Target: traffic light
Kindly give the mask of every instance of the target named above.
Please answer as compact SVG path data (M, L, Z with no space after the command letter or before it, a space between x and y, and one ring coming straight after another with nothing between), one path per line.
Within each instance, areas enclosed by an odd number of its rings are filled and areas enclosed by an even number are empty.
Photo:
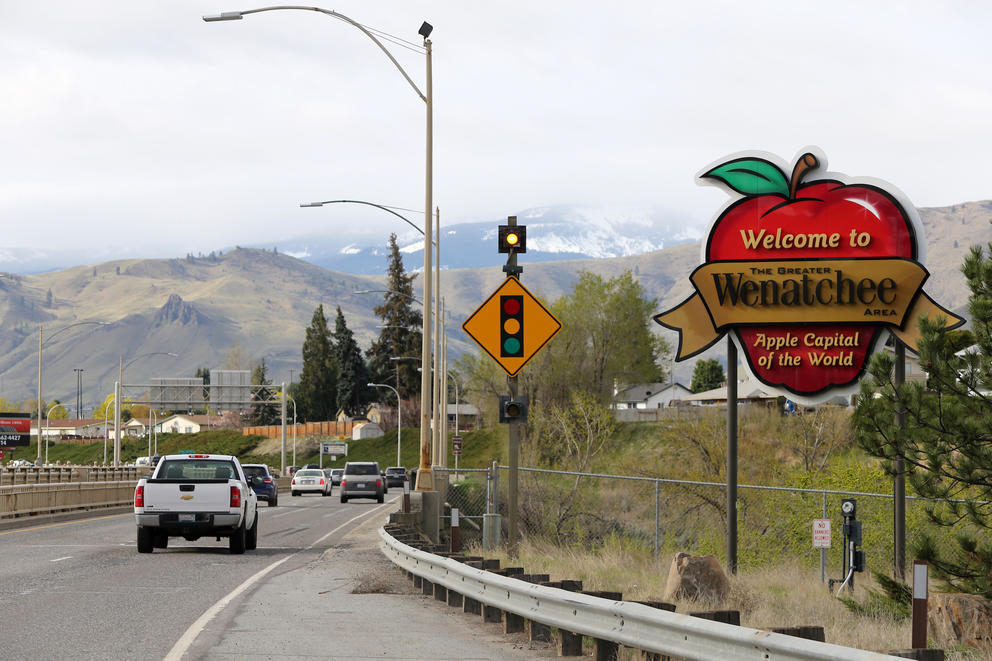
M528 397L522 396L512 399L506 395L501 395L499 398L499 422L503 423L520 422L527 423Z
M513 226L507 225L500 225L498 228L498 253L526 253L526 226L518 225Z
M523 357L524 353L523 338L523 295L500 295L500 357Z

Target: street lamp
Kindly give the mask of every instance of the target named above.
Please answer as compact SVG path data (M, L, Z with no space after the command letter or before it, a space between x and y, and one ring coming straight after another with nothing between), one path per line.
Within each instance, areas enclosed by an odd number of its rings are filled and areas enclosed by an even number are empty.
M108 421L108 416L110 408L110 404L109 402L105 408L105 423L104 430L105 436L104 441L103 465L106 466L107 462L108 438L109 434ZM114 395L113 405L116 411L116 395Z
M119 355L119 380L116 385L115 390L115 402L122 402L124 385L123 375L126 368L138 360L146 357L158 355L166 355L174 357L178 357L179 353L169 352L148 352L134 357L125 364L123 361L123 355ZM115 433L114 456L114 466L119 466L121 447L121 406L115 406Z
M433 134L432 69L432 43L429 38L433 27L424 21L418 32L424 39L423 45L426 63L425 92L421 91L385 46L365 27L352 19L334 11L316 7L287 5L228 12L203 17L204 22L240 20L246 15L265 11L288 10L315 11L345 22L359 30L374 42L389 59L421 100L425 103L426 114L425 167L424 258L424 301L431 302L431 279L428 275L431 271L433 234L431 223L431 214L433 207ZM431 315L424 315L424 328L422 340L421 413L420 440L420 458L416 489L423 491L434 491L434 483L428 439L428 421L431 384L429 370L431 343Z
M52 410L60 406L66 410L67 415L69 411L62 403L55 403L50 407L46 413L46 427L45 450L45 465L49 464L48 455L48 448L49 444L48 442L50 435L50 417ZM40 427L40 421L39 423L39 429Z
M41 439L42 435L41 428L42 396L42 364L43 348L46 342L44 339L44 327L39 324L38 366L37 399L37 405L38 445L36 463L40 462L41 458ZM53 340L55 336L73 327L83 325L109 325L109 322L95 321L80 321L68 325L61 328L50 335L47 341L49 342Z
M386 384L370 383L366 385L372 387L387 388L393 391L397 398L397 460L396 465L401 467L401 403L398 389Z

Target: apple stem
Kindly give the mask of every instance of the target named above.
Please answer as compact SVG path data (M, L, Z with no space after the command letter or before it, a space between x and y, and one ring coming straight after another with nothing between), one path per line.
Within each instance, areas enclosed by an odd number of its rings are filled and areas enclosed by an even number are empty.
M796 164L793 171L789 187L789 200L795 199L798 186L800 181L807 171L816 167L819 163L818 159L811 153L805 153L800 158Z

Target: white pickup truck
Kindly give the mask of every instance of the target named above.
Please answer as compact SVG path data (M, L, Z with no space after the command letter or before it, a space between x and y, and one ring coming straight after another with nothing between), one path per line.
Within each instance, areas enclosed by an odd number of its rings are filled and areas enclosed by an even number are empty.
M152 476L140 480L135 488L134 511L137 527L137 548L139 553L151 553L154 548L167 548L169 536L195 541L201 537L228 537L230 552L237 555L256 548L258 532L257 497L237 458L233 456L204 454L166 455L160 459Z

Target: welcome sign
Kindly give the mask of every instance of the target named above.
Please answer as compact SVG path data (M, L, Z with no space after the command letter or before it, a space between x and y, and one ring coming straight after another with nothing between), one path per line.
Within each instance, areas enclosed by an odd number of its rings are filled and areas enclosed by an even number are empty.
M678 361L697 355L729 332L745 357L747 368L759 381L777 390L812 401L853 389L880 337L888 330L915 351L918 339L919 318L943 316L949 329L964 321L935 303L922 289L929 275L922 263L924 244L921 224L914 208L894 186L876 179L854 178L826 171L826 159L818 148L807 148L790 167L771 154L756 152L736 154L709 166L698 175L702 183L712 183L730 190L734 196L711 222L700 265L689 277L696 291L678 306L654 317L659 324L679 332Z

